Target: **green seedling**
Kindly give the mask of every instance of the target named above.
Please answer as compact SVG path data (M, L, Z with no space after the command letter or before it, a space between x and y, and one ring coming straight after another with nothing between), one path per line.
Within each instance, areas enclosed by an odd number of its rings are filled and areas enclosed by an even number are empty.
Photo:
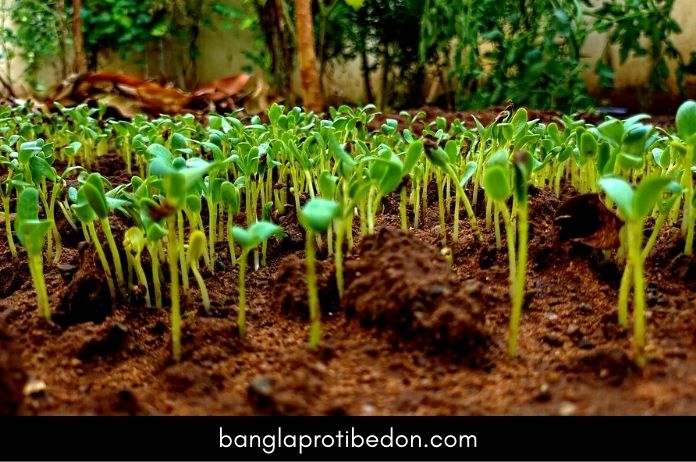
M619 323L624 326L628 325L627 301L631 273L634 291L633 296L633 316L634 320L633 333L636 362L641 366L645 365L645 297L642 246L644 221L673 182L672 178L663 176L653 176L643 179L634 190L628 181L620 177L607 177L599 180L599 186L616 205L619 217L625 221L625 229L626 245L628 249L628 258L621 285L619 297Z
M315 258L314 237L315 233L321 234L326 232L334 219L340 215L340 207L337 202L321 198L315 198L306 203L301 212L301 223L306 230L305 245L306 279L307 285L310 316L310 335L309 344L311 348L316 348L319 344L321 337L321 324Z
M87 178L81 189L87 201L99 220L103 232L106 238L113 260L117 283L121 293L125 295L125 285L123 271L119 252L114 239L109 221L110 207L104 189L104 185L101 175L92 172Z
M244 338L246 334L246 293L245 284L247 263L249 252L257 247L263 242L275 235L279 237L283 235L282 227L266 221L258 221L246 229L237 226L233 226L231 231L235 240L240 246L242 250L240 257L238 260L239 268L239 273L238 277L239 285L238 318L238 327L240 337Z
M36 188L26 187L19 196L17 205L16 228L17 237L27 252L29 266L32 279L37 298L37 305L42 316L48 320L52 317L43 270L43 250L45 238L51 227L50 220L39 220L39 194Z
M683 163L682 186L685 192L684 207L684 212L682 220L682 230L686 236L685 248L684 253L690 256L693 252L694 230L696 219L696 215L693 204L694 198L693 175L692 168L695 163L694 158L694 148L696 145L696 101L690 100L682 104L678 110L676 116L676 122L678 134L685 144L685 151L683 157Z
M199 186L204 175L216 165L194 157L185 161L182 157L174 158L170 151L160 144L153 144L147 149L151 157L149 168L150 177L160 179L159 186L164 194L164 202L155 208L160 218L166 217L167 231L167 258L169 270L170 282L171 315L172 331L172 351L174 360L179 362L181 355L181 325L179 271L183 253L183 242L180 242L177 223L182 221L181 210L185 207L187 195L194 189ZM187 271L186 265L182 265L182 273Z
M204 281L199 270L199 262L206 250L206 239L205 234L201 231L197 230L190 234L189 241L187 258L187 262L196 281L200 291L204 308L207 314L210 314L210 301L208 292Z
M71 189L70 193L74 203L72 206L73 211L78 219L82 223L85 236L94 246L103 269L106 276L107 283L113 304L115 304L117 299L117 294L116 287L110 266L93 222L99 218L91 206L85 192L85 189L82 187L78 190Z
M495 232L497 246L500 250L500 235L498 213L502 215L505 228L509 268L509 280L511 288L511 294L514 293L515 282L517 270L516 263L515 236L514 228L507 202L512 195L512 191L510 175L509 154L506 150L500 150L491 156L487 163L482 183L486 196L493 201L496 207Z
M234 217L240 212L241 204L241 196L240 191L237 185L229 181L224 181L221 186L221 196L222 202L226 209L227 213L227 231L226 233L231 261L232 267L236 266L237 261L234 238L232 231L234 224Z
M465 207L470 223L472 230L481 243L483 240L483 235L478 226L475 214L462 185L466 183L471 177L471 167L467 168L464 176L460 177L456 172L451 162L450 155L440 147L426 152L427 156L431 163L441 169L453 182L460 200L464 203ZM450 150L457 146L451 145ZM441 190L441 185L439 185L437 190ZM455 220L459 219L457 216Z
M146 246L146 239L144 231L140 228L134 227L130 227L126 232L124 236L123 246L126 251L126 255L128 264L128 275L129 293L133 293L136 286L133 281L133 274L137 279L137 286L144 288L144 295L147 307L151 309L152 305L149 288L146 276L142 266L141 259L142 253Z

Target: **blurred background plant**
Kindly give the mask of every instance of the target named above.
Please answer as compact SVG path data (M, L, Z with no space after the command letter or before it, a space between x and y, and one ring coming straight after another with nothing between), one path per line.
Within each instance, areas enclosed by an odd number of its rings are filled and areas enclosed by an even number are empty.
M594 93L587 88L587 73L595 73L599 90L616 87L617 69L632 58L647 58L648 75L639 90L642 105L650 105L653 93L674 90L684 97L688 75L696 73L696 51L679 51L675 39L683 30L673 14L677 0L205 0L0 0L2 44L0 58L5 58L4 87L13 87L13 79L20 79L38 91L44 90L55 76L43 69L48 63L62 80L74 71L75 30L83 36L86 65L90 70L109 68L113 55L138 66L144 77L165 79L186 90L201 84L199 61L204 47L237 47L236 70L252 71L267 83L271 97L292 106L302 101L303 90L298 70L299 55L296 5L308 2L312 10L314 46L322 100L327 104L375 102L381 108L418 107L431 102L448 109L471 109L503 104L509 99L520 105L567 110L582 109L592 105ZM347 68L358 91L348 96L335 93L331 79ZM598 59L588 60L583 47L594 33L604 37ZM240 38L232 43L200 39L205 30ZM14 75L8 62L17 57L26 65L21 75ZM74 30L73 10L78 3L80 26Z

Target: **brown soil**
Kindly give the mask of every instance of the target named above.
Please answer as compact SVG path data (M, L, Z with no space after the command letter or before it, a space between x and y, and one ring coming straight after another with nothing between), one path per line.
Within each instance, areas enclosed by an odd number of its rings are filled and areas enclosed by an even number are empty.
M451 246L451 264L440 255L437 205L431 200L426 225L403 236L399 231L397 200L388 196L374 236L357 243L346 257L346 292L340 301L334 287L333 260L320 252L319 272L323 338L319 349L308 349L302 237L292 213L278 219L289 235L281 242L269 243L268 266L248 273L248 336L243 340L237 336L237 269L231 269L223 242L217 249L220 255L215 275L204 271L213 313L205 316L197 289L192 287L183 322L183 360L177 364L170 360L169 319L166 311L149 310L140 303L121 304L113 311L94 253L79 242L79 233L67 240L59 267L46 263L45 273L56 321L49 324L39 317L25 261L13 263L4 239L0 239L0 314L16 346L0 328L0 413L41 414L342 414L360 415L405 414L432 415L487 414L695 414L696 406L696 263L682 254L683 241L677 228L664 229L647 264L648 364L642 371L634 366L629 333L616 324L615 306L621 271L599 251L561 240L553 218L560 204L577 193L567 188L558 199L550 191L531 188L530 264L528 269L527 302L522 318L519 359L510 360L505 353L509 309L507 256L497 251L491 232L482 246L473 237L465 216L458 242ZM121 174L102 164L100 171L113 179ZM20 399L25 370L31 386Z

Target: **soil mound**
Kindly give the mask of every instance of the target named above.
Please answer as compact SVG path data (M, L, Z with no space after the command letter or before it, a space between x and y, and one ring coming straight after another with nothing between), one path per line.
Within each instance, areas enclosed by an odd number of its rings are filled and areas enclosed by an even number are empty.
M468 355L484 350L489 343L489 335L484 326L484 312L482 307L471 295L467 284L461 284L451 272L437 250L409 235L382 227L375 235L364 239L358 249L357 257L347 262L345 270L346 288L343 304L349 314L354 314L365 324L389 328L395 333L407 339L427 340L436 347L450 349Z
M297 314L305 318L309 318L309 312L306 279L306 272L305 259L295 254L291 254L282 260L276 273L274 279L275 306L279 306L284 312ZM317 284L321 310L326 313L335 312L341 310L336 282L333 262L316 260Z

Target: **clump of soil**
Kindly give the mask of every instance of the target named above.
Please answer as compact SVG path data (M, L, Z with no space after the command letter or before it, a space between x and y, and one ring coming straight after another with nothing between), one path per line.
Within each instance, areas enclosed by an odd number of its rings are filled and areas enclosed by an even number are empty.
M247 390L247 398L249 403L258 413L274 415L305 415L310 413L314 405L314 400L321 394L327 369L323 364L308 353L295 353L288 355L283 359L291 366L289 373L282 375L275 374L269 375L258 375L250 381Z
M295 254L290 254L281 261L274 278L275 294L274 304L286 312L300 315L304 318L309 318L309 312L306 279L306 266L304 258ZM328 313L340 310L338 291L336 283L334 266L332 262L316 260L317 285L321 310Z
M19 407L23 399L23 388L26 381L26 374L21 363L21 352L14 340L8 333L4 324L0 322L0 415L14 415Z
M489 335L484 326L484 309L471 295L466 284L460 284L452 274L436 248L427 245L410 235L382 227L376 235L364 238L357 252L357 257L347 262L345 270L346 288L343 303L349 314L354 314L365 324L391 328L398 335L409 339L428 340L434 345L459 352L466 356L481 353L489 345Z

